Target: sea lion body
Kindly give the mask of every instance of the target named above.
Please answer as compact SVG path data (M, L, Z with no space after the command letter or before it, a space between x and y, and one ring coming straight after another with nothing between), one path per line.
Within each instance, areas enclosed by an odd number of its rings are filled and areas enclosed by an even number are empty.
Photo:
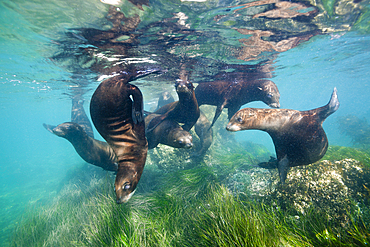
M275 146L277 160L273 160L263 163L264 166L274 166L278 168L281 181L285 181L289 167L304 165L310 164L319 160L325 155L328 145L327 137L322 127L324 120L338 109L339 105L336 88L335 88L328 104L322 107L306 111L301 111L286 109L267 109L245 108L237 112L231 119L226 128L228 131L236 131L252 129L262 130L268 133L271 137Z
M153 113L162 115L152 119L150 123L147 127L147 132L151 131L161 122L165 119L170 119L176 121L177 123L181 123L185 124L181 127L186 131L189 131L194 125L197 121L199 117L200 113L199 107L194 92L194 88L192 83L186 79L178 79L175 85L179 100L168 104L162 107Z
M156 147L159 143L170 146L176 148L190 148L193 146L191 134L187 131L183 130L183 128L175 121L170 119L166 119L159 124L150 132L146 134L146 136L148 143L148 149L152 149ZM149 114L145 119L145 124L148 125L153 118L160 116L159 114Z
M239 110L242 105L255 101L262 101L271 107L278 108L280 107L279 101L280 95L278 88L272 81L268 80L259 79L247 81L242 77L238 77L231 80L224 80L199 83L195 90L195 94L199 106L205 104L217 106L214 118L210 127L212 127L224 108L228 108L228 117L229 119Z
M143 117L143 98L140 90L135 85L127 83L143 75L135 71L130 73L126 72L120 75L108 79L102 82L98 87L91 98L90 109L91 116L93 123L98 131L113 149L117 157L118 169L115 182L115 188L117 203L127 202L132 196L139 181L144 168L148 148L145 136L145 125Z
M74 147L76 151L82 159L88 163L98 166L106 170L111 171L117 171L117 159L115 154L110 146L106 143L95 139L88 135L86 132L79 124L71 122L66 122L57 126L53 126L44 124L44 127L52 133L60 137L67 139Z

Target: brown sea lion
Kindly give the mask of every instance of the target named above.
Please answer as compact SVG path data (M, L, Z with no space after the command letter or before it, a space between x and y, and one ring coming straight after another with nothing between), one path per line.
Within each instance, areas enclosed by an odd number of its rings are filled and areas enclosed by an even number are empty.
M161 115L152 119L147 127L146 126L147 131L145 132L150 132L161 122L165 119L170 119L180 123L185 124L181 127L186 131L189 131L194 125L197 121L199 117L200 113L196 97L195 97L193 84L187 80L187 76L183 76L178 79L175 84L177 95L178 93L179 100L168 104L162 107L153 113L159 114Z
M170 119L166 119L159 124L150 132L145 134L148 142L148 149L152 149L156 147L159 143L170 146L176 148L185 148L187 149L193 146L191 134L187 131L183 130L183 128L175 121ZM160 116L159 114L151 114L144 118L147 126L153 118Z
M58 136L66 139L72 144L76 151L82 159L88 163L98 166L106 170L111 171L117 171L118 165L116 156L112 148L106 143L95 139L88 135L86 132L79 124L71 122L66 122L57 126L53 126L45 124L42 125L52 133Z
M111 147L107 143L95 140L91 124L85 112L83 105L83 100L81 95L73 95L72 101L71 122L66 122L57 126L48 125L44 123L43 126L50 132L60 137L67 139L74 147L76 151L84 161L109 171L117 171L117 161L116 156Z
M323 121L338 109L339 105L336 88L334 88L331 98L328 104L322 107L306 111L301 111L285 109L267 109L245 108L237 112L231 119L226 128L229 131L236 131L254 129L265 131L271 136L276 149L277 160L272 160L262 165L274 166L278 168L281 182L284 183L289 167L307 165L317 161L325 155L328 145L327 137L322 127Z
M262 101L271 107L278 108L280 107L279 101L280 95L278 88L272 81L262 79L250 80L246 80L241 76L236 76L238 77L228 80L224 80L199 83L195 90L195 95L198 102L199 106L205 104L217 106L214 118L211 125L211 128L218 118L224 108L228 108L228 118L230 119L240 108L244 104L254 101Z
M141 177L144 167L146 159L148 147L145 135L145 125L143 115L143 99L142 94L139 88L129 83L139 77L149 74L149 72L132 70L134 71L121 72L121 74L103 81L97 88L92 97L90 105L90 112L93 123L98 131L113 149L117 157L118 169L115 182L115 188L117 203L127 202L132 196Z

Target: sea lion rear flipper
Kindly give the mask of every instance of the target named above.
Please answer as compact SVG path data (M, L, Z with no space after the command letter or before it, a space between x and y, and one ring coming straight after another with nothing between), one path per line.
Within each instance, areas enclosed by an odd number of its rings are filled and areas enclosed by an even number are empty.
M50 132L50 133L54 134L53 129L57 127L56 126L50 125L43 123L44 128Z
M289 161L287 157L287 155L285 155L285 157L278 162L278 167L280 179L280 180L283 185L286 179L289 168Z
M335 86L332 94L331 97L331 98L328 104L328 110L327 115L326 117L333 113L338 109L340 104L338 98L337 94L337 90Z
M217 106L214 118L213 119L212 123L209 128L210 129L211 129L218 118L222 112L222 109L223 111L225 104L226 106L226 99L225 102L221 105L217 105Z
M319 121L323 122L327 117L333 113L338 109L340 105L337 94L337 90L336 87L335 87L331 96L330 100L327 105L324 106L313 110L311 111L316 111L319 119Z

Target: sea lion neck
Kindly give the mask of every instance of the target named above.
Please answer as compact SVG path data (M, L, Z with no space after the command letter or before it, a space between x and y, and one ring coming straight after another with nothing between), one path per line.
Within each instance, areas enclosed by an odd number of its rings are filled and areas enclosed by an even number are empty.
M288 127L291 122L295 122L299 121L302 117L300 116L299 111L287 109L270 109L248 108L244 108L237 113L235 117L234 122L236 122L238 118L242 118L243 124L245 126L241 127L246 130L248 129L252 129L265 131L269 133L275 133L280 131Z

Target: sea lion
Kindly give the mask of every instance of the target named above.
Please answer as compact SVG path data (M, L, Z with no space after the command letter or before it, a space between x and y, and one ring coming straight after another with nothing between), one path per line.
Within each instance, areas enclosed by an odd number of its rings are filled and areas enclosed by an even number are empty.
M193 146L191 134L187 131L183 130L183 128L175 121L170 119L166 119L159 124L150 132L146 133L146 137L148 142L148 149L152 149L156 147L159 143L170 146L176 148L185 148L187 149ZM144 118L147 126L153 118L160 116L159 114L151 114Z
M91 99L90 106L90 112L93 123L97 130L113 149L117 156L118 168L115 182L116 202L121 203L127 202L132 196L141 177L144 167L146 159L148 147L145 135L145 125L143 115L143 97L139 88L129 83L129 82L153 72L131 70L110 78L102 82L95 91Z
M198 136L200 140L200 149L196 151L193 155L196 156L203 156L207 150L208 150L211 145L213 141L213 131L211 127L211 124L207 117L206 117L202 111L200 111L200 115L195 125L194 126L195 131Z
M170 92L166 91L162 92L158 100L157 107L155 111L156 111L165 105L166 105L175 101L173 97Z
M195 90L195 95L199 106L205 104L217 106L215 114L211 126L212 127L218 118L224 108L228 108L228 120L240 109L240 107L245 104L254 101L261 101L274 108L279 108L280 106L279 102L280 94L276 85L271 81L262 79L246 80L241 76L236 76L238 77L228 80L223 80L199 83Z
M116 156L111 147L106 143L95 139L88 135L87 133L79 124L71 122L66 122L56 126L44 124L42 125L52 133L58 136L66 139L72 144L76 151L82 159L88 163L98 166L106 170L111 171L117 171L118 166Z
M159 114L161 115L152 119L146 128L146 132L150 132L161 122L165 119L170 119L180 123L185 124L181 127L186 131L189 131L194 125L197 121L199 117L200 113L199 107L194 92L194 87L192 83L188 81L187 76L180 76L180 79L177 80L175 84L177 95L178 93L179 100L168 104L162 107L153 113Z
M71 122L66 122L56 126L49 125L44 123L43 126L51 133L68 140L74 147L76 151L84 161L91 164L102 168L109 171L117 171L117 161L116 156L112 148L107 143L94 139L94 136L91 124L85 112L83 105L84 100L82 99L81 95L74 95L72 99Z
M269 167L274 166L278 168L281 182L284 183L289 167L307 165L317 161L325 155L328 145L327 137L322 127L323 121L338 109L339 105L336 88L334 88L331 98L328 104L322 107L306 111L301 111L286 109L268 109L246 108L238 111L231 119L226 128L229 131L236 131L254 129L265 131L271 136L276 149L277 160L271 160L262 164Z

